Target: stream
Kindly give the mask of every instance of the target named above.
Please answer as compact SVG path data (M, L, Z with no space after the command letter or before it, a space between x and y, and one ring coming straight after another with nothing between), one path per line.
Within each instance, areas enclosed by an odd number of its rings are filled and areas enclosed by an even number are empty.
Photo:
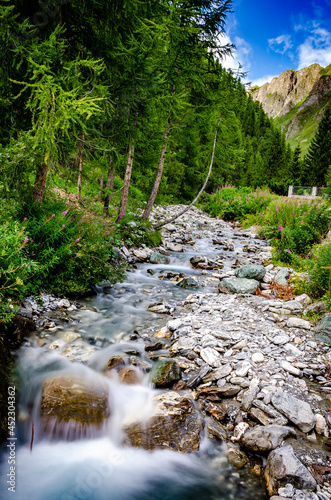
M99 285L97 294L82 302L83 308L70 312L72 322L62 324L32 336L18 351L15 375L18 389L16 405L19 415L15 431L15 493L10 490L9 449L6 445L2 450L0 499L33 500L187 500L235 500L260 500L268 498L264 484L250 472L251 465L238 470L227 461L224 444L220 441L212 440L204 433L198 452L185 454L167 449L149 451L123 446L123 426L134 420L148 416L151 410L153 397L164 391L151 388L148 372L140 371L140 383L129 385L121 383L118 377L105 377L104 372L109 358L119 353L129 353L138 356L142 363L150 364L150 357L144 349L143 335L150 337L170 319L169 315L156 314L147 310L151 303L166 302L170 309L195 291L179 288L174 281L158 279L159 273L164 270L183 273L198 279L204 293L217 293L217 283L205 279L213 273L192 269L189 259L198 253L214 259L216 253L224 258L224 271L230 270L245 237L234 236L235 229L227 224L221 237L235 241L237 252L221 250L214 245L211 238L196 230L194 246L187 246L185 253L170 252L170 264L141 263L127 273L126 281L108 289ZM55 376L79 377L95 388L106 388L111 410L109 417L100 426L66 423L45 427L40 416L40 409L43 383ZM253 240L255 245L263 245L262 241ZM146 271L152 268L154 275ZM68 346L67 339L73 340Z

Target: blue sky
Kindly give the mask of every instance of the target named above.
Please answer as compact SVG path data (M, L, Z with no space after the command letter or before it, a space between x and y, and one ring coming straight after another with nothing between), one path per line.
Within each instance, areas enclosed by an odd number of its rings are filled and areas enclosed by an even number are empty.
M255 84L261 85L288 69L300 69L317 62L324 67L331 63L331 0L301 0L280 0L276 1L260 0L234 0L233 13L227 17L226 36L221 39L222 43L229 41L237 46L233 59L228 57L224 63L226 67L237 69L239 60L243 66L243 70L247 72L247 80Z

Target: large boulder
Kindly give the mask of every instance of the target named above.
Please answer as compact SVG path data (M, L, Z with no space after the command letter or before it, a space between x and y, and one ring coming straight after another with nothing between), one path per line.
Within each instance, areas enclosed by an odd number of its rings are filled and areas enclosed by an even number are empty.
M43 385L40 412L44 426L44 431L52 430L52 433L57 436L64 436L65 434L85 432L88 426L93 426L100 427L109 414L108 393L107 385L99 385L89 382L84 378L76 376L59 376L47 379Z
M252 429L247 430L242 439L242 443L244 447L254 452L259 453L267 453L272 450L276 449L281 444L284 439L290 436L296 437L296 433L295 430L289 427L280 425L268 425L264 426L257 426Z
M255 280L261 281L264 277L266 273L266 270L264 266L260 265L259 265L248 264L241 267L235 271L235 276L238 278L257 279Z
M288 285L289 272L287 268L281 268L276 275L275 280L276 283L280 285Z
M165 448L182 452L193 452L199 450L200 440L200 434L203 424L203 420L201 416L195 408L193 402L187 397L182 396L172 390L155 397L153 413L149 418L137 421L124 426L125 437L125 444L130 446L143 448L147 450L160 449Z
M270 496L277 494L279 488L284 487L288 483L297 489L310 490L314 490L316 487L316 481L305 466L300 461L295 455L292 446L284 446L273 451L269 454L267 466L265 470L265 475L268 491Z
M317 325L315 329L316 334L316 339L321 340L329 344L331 343L331 315L329 312L328 314L324 314L323 316Z
M150 382L156 386L154 387L168 387L179 380L180 380L181 376L181 370L178 364L175 360L168 360L164 359L158 361L154 364L150 374Z
M283 414L294 424L301 430L306 433L310 432L314 427L316 423L316 418L310 407L308 403L297 398L284 391L279 387L276 392L271 399L273 406Z
M218 289L220 293L226 293L247 294L255 294L257 289L259 285L259 282L253 279L251 279L232 277L234 278L227 278L222 280L219 284Z
M150 256L150 263L157 264L168 264L170 263L170 259L169 257L162 254L160 252L154 251Z

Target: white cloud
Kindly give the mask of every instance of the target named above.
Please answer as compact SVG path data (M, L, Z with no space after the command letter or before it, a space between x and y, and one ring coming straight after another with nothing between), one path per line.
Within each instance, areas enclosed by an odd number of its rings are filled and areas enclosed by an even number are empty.
M261 77L251 82L251 87L257 86L261 87L263 85L268 82L271 82L271 80L280 75L267 75L262 77Z
M251 67L251 61L252 49L249 43L242 38L236 36L233 42L229 35L223 35L220 41L223 45L227 43L234 43L235 47L233 52L233 56L227 56L222 62L222 66L227 69L232 69L235 73L238 69L240 65L242 67L242 71L247 72Z
M311 31L311 35L298 47L298 56L299 60L298 65L298 69L301 69L315 63L317 63L324 67L331 64L331 33L325 29L320 27L317 27Z
M277 53L284 54L291 48L293 47L293 43L292 42L291 37L292 36L283 34L275 38L269 39L268 42L269 46L273 51Z

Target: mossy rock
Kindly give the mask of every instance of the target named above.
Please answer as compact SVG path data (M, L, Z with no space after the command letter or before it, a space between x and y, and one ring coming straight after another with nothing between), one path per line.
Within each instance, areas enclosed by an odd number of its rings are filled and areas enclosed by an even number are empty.
M174 360L167 359L169 360L160 360L155 363L151 371L150 376L150 382L156 386L154 387L168 387L174 383L181 379L181 370L177 362Z

